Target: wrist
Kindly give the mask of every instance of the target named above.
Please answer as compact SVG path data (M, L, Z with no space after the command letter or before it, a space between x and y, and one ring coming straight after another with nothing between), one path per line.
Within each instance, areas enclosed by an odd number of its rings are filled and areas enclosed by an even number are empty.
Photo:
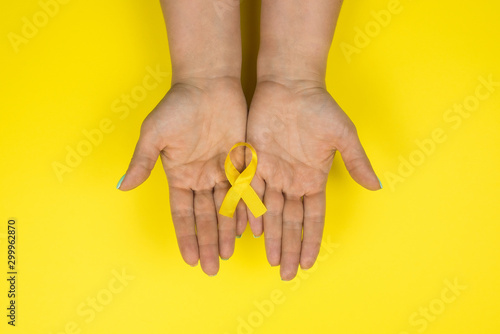
M272 81L280 83L284 85L303 84L310 84L323 87L325 86L325 80L327 56L323 56L316 54L283 48L280 50L271 50L264 48L259 52L257 68L257 83L265 81Z
M222 94L226 94L230 91L232 95L236 95L239 93L243 96L243 89L242 91L241 81L238 77L230 76L213 76L209 77L193 76L186 76L178 79L180 80L172 81L171 89L183 88L192 89L196 91L209 92L217 92Z
M330 49L339 9L341 0L321 0L307 1L285 0L262 0L259 58L257 74L258 78L274 77L320 82L324 82L326 73L327 60Z
M314 70L307 70L299 64L293 65L278 64L273 61L264 65L258 70L257 81L257 85L261 85L267 83L275 83L290 89L298 91L313 88L322 88L326 90L325 75L319 71Z
M205 59L202 64L186 63L172 63L172 85L188 81L207 81L226 78L240 80L241 78L241 63L224 63L216 64L216 62Z
M224 12L223 17L214 1L193 0L183 1L161 0L167 31L169 50L172 67L172 84L191 78L204 78L211 79L221 77L241 77L241 63L242 55L240 31L240 17L238 8L234 6Z

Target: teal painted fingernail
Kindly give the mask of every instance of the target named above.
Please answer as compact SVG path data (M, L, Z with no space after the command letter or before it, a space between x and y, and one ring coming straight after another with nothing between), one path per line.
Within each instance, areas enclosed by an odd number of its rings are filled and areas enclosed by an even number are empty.
M230 259L228 258L222 258L221 256L221 260L226 261Z
M241 233L240 235L236 235L236 238L241 238L242 237Z
M213 275L208 275L209 277L213 277L217 275L217 273Z
M260 236L253 235L254 238L259 238L261 236L259 235Z
M126 175L125 173L120 179L118 182L117 187L116 185L116 189L119 189Z
M379 178L377 176L377 178L379 182L380 188L383 189L383 186Z

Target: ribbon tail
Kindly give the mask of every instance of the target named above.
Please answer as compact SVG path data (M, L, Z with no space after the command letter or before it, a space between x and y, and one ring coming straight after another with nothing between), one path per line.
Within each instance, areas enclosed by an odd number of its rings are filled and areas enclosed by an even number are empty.
M267 210L267 209L255 191L252 187L247 187L244 192L243 192L241 197L244 201L249 209L256 218L262 216Z
M219 210L219 214L231 218L233 217L236 207L241 197L237 196L230 196L233 195L228 192L226 196L224 197L223 201Z

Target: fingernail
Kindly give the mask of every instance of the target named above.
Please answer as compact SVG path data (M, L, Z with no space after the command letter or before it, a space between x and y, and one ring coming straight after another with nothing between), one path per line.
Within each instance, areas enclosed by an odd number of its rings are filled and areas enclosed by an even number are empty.
M242 237L241 233L240 235L236 235L236 238L241 238Z
M379 178L377 176L377 178L379 182L380 188L383 189L383 186Z
M217 275L217 273L213 275L208 275L209 277L213 277Z
M199 264L197 263L193 265L189 265L192 267L195 267Z
M125 173L120 179L118 182L118 183L116 187L116 189L120 189L120 187L125 177Z
M221 260L226 261L230 259L228 258L222 258L221 256Z
M254 238L259 238L261 236L259 235L260 236L253 235Z

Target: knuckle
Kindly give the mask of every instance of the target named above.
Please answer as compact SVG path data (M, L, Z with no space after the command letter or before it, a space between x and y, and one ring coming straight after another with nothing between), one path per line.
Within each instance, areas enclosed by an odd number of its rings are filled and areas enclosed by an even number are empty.
M283 221L283 229L292 230L302 230L302 222L297 220L289 219L287 219Z
M204 209L206 210L200 210L196 211L195 216L196 224L199 225L208 225L217 224L216 218L215 211L208 209Z
M325 214L321 213L315 213L311 214L305 214L304 219L309 223L323 223L325 219Z
M277 218L282 216L282 211L279 210L275 208L273 208L268 205L268 209L265 214L267 217L272 218Z
M193 213L193 209L191 208L180 209L176 208L172 208L171 211L171 213L173 220L179 220L189 218L194 216Z

